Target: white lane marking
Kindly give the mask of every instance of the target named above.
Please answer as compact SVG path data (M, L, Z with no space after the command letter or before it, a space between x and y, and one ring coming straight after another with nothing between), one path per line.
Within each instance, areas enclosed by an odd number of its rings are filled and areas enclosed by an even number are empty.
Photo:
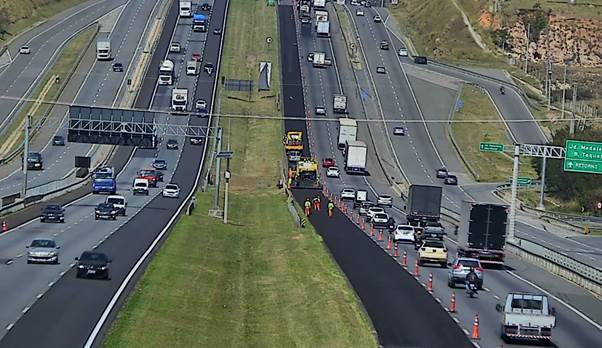
M11 330L14 325L14 323L10 323L9 326L8 324L5 330L7 331Z

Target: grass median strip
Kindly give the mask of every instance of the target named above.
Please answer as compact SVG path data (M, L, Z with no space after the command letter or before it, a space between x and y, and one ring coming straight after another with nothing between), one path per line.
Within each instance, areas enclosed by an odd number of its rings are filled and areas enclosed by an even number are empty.
M490 122L501 120L489 97L478 88L470 85L464 85L460 99L463 103L462 107L454 113L453 120L462 122L452 122L451 131L460 151L478 176L479 181L486 182L504 182L512 175L512 158L505 154L479 151L479 142L488 142L504 144L512 144L505 126L502 122ZM528 158L521 159L520 176L527 176L535 179L537 176Z
M282 122L274 120L221 118L225 139L233 152L229 224L208 216L207 211L211 208L212 192L198 193L197 198L199 205L192 215L181 219L155 257L111 329L105 343L105 347L356 347L373 347L377 344L369 322L344 277L326 251L320 237L311 227L296 228L287 206L287 199L275 186L280 173ZM256 85L259 60L272 60L272 91L246 93L221 91L220 114L280 115L275 97L279 90L279 75L276 7L267 7L264 1L231 0L221 74L227 78L252 79ZM265 45L266 35L275 38L270 48Z
M76 68L84 52L97 32L97 26L93 25L83 31L69 41L64 47L51 67L44 75L33 92L28 98L32 100L42 99L38 106L34 101L24 103L18 114L14 117L10 126L6 133L8 136L3 138L0 142L0 148L6 148L0 155L0 157L11 152L22 144L23 140L23 128L25 116L29 114L32 116L32 124L36 124L43 116L48 114L53 107L52 103L58 100L71 75ZM11 144L4 144L10 139ZM58 77L58 83L54 80ZM9 137L14 134L18 136Z

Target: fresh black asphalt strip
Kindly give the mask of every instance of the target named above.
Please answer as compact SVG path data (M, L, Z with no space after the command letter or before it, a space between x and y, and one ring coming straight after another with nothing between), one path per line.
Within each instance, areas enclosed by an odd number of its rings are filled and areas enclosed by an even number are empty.
M471 343L465 334L435 299L389 256L337 209L332 219L328 217L325 209L321 212L312 214L309 220L321 236L333 257L345 274L367 312L376 330L380 344L385 347L472 347ZM289 117L298 117L305 114L296 31L294 20L293 7L289 5L280 5L278 11L281 49L283 98L284 116ZM318 190L294 190L294 197L301 205L307 197L314 197L319 192L323 203L328 201ZM285 130L299 130L307 134L306 122L298 120L285 120ZM309 155L309 143L304 136L304 154Z

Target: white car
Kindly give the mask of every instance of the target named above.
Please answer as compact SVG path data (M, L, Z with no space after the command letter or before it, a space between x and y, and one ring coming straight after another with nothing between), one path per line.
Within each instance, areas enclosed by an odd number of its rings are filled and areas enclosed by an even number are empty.
M30 54L31 52L31 51L29 47L30 46L25 45L21 47L20 46L19 53L22 54Z
M346 188L341 191L341 199L345 199L354 200L355 198L355 191L354 189Z
M110 195L106 197L105 203L113 204L114 207L118 210L118 214L124 216L126 215L126 211L127 203L125 197L120 195Z
M362 9L358 9L356 12L356 16L363 16L365 15L363 10Z
M149 195L149 183L148 179L142 178L136 178L135 180L134 178L133 189L133 195L139 194L148 195Z
M366 214L366 219L369 223L375 215L376 214L385 212L383 208L375 206L369 208Z
M326 172L326 176L328 177L339 178L340 176L340 170L336 167L329 167Z
M323 106L317 106L315 109L315 114L318 115L326 115L326 108Z
M383 66L378 66L376 69L376 73L382 74L386 74L386 68Z
M375 225L383 226L387 225L387 224L389 220L389 216L388 214L383 212L384 213L375 213L371 220L371 222Z
M401 126L396 126L398 127L394 127L394 129L393 134L395 135L404 136L405 134L405 128Z
M207 109L207 104L206 100L202 99L198 99L197 101L196 99L195 107L197 111L203 109Z
M168 184L163 188L162 192L162 196L164 197L175 198L179 198L180 190L179 186L176 184L170 183L172 184Z
M408 57L408 50L405 48L400 48L398 52L398 55L401 57Z
M383 194L377 196L377 205L381 206L385 206L392 207L393 203L393 197L389 195Z
M394 241L397 242L414 243L415 241L414 237L415 231L413 226L409 225L398 225L394 233Z
M181 51L181 46L179 42L172 42L169 49L169 52L174 53L180 53Z
M382 22L382 19L380 15L375 15L373 18L374 22L378 23Z

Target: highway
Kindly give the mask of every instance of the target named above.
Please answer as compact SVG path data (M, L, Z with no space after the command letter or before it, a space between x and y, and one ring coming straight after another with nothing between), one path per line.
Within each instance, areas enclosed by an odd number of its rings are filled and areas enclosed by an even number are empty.
M136 64L144 36L144 32L153 18L151 14L160 2L156 0L144 0L140 1L130 1L123 9L110 35L112 46L113 61L94 61L89 71L82 71L86 76L76 94L73 104L109 107L118 106L118 101L123 94L126 81ZM29 150L42 152L45 167L44 171L29 171L28 176L28 187L33 187L63 178L73 171L73 160L75 156L91 155L99 147L86 144L67 143L65 147L52 146L36 143ZM23 179L22 171L15 171L8 177L1 179L0 197L15 193L20 192ZM59 105L58 110L64 110L61 116L63 119L55 134L66 137L66 122L67 108ZM123 63L125 72L113 72L111 66L114 61ZM55 125L59 124L58 120L54 120ZM95 49L95 45L91 45L91 49Z
M205 146L192 146L181 138L179 150L166 150L164 141L156 152L151 150L135 150L118 178L118 192L128 199L127 216L116 221L95 221L92 216L93 207L106 198L101 195L88 195L67 206L65 224L42 224L35 220L0 236L0 256L13 259L11 263L0 266L0 293L8 305L1 313L0 326L7 328L0 343L1 347L27 347L40 344L43 336L44 345L51 347L83 346L93 329L102 336L106 328L100 318L107 319L103 312L122 283L132 268L151 245L155 246L160 237L167 231L166 225L174 223L176 211L180 212L184 199L198 183L200 166L203 162ZM168 160L168 169L165 173L165 182L177 182L182 190L179 200L160 197L160 188L151 190L151 196L132 196L130 187L138 169L149 165L155 157ZM76 279L72 265L72 259L84 250L95 247L107 253L113 260L110 282ZM213 35L207 37L207 41L203 44L204 35L190 32L190 19L181 19L173 34L174 40L180 40L189 56L196 49L206 52L202 60L218 63L221 50L221 36ZM61 246L61 264L56 266L50 265L27 265L24 258L25 245L38 236L54 237ZM210 103L213 98L216 72L213 76L202 75L197 78L179 74L177 82L178 87L189 87L199 97L205 98ZM143 108L154 107L167 109L171 100L158 90L155 98L155 83L145 85L145 90L141 90L135 106ZM178 118L165 114L159 116L159 122L169 119L169 123L190 124L200 126L207 125L208 119L182 116ZM215 6L211 15L211 29L223 26L228 2L222 2ZM165 57L172 35L172 31L162 34L155 56ZM167 21L177 21L177 2L173 1ZM150 68L146 78L156 81L158 71ZM14 284L28 284L18 292L14 292ZM175 60L177 70L182 72L180 60ZM166 134L164 138L174 137ZM109 319L115 316L113 311ZM57 310L62 314L57 317Z
M404 119L421 120L407 81L394 51L380 51L376 44L387 37L373 24L371 11L366 11L367 16L354 18L360 31L359 35L365 52L372 77L363 70L351 70L347 62L345 45L337 31L339 23L333 22L332 46L340 78L335 67L315 69L304 58L301 64L308 98L306 110L312 110L315 105L332 105L332 95L338 93L340 87L338 81L343 81L342 87L349 99L350 117L355 118L371 117L367 113L375 109L370 103L378 103L376 109L381 108L388 119L398 118L401 125ZM499 315L494 309L496 302L508 292L517 290L538 292L538 290L509 271L497 270L486 270L486 287L488 291L482 292L478 300L465 298L461 290L456 290L459 309L463 308L456 316L461 327L470 330L475 313L479 314L481 322L481 346L499 346L502 342L499 338ZM406 123L408 136L391 138L395 151L393 157L383 156L382 162L396 161L395 154L412 183L438 184L433 172L441 166L440 156L430 142L428 132L436 132L430 127L425 127L423 123ZM559 309L559 324L554 333L554 343L558 346L573 346L588 347L601 339L600 326L596 327L562 304L555 302L555 306ZM340 179L324 179L330 192L337 194L344 186L368 190L373 200L375 193L393 193L389 187L391 179L381 171L374 155L369 153L368 164L370 177L349 176L343 173ZM331 122L326 123L313 120L310 133L314 133L313 148L318 158L333 157L342 167L343 159L336 147L336 125ZM299 46L302 58L314 50L332 53L327 39L316 39L312 27L306 26L301 31L303 40ZM432 272L436 288L434 293L447 307L451 294L450 289L446 287L447 271L442 269L423 268L421 281L426 282L427 272ZM465 195L460 189L445 187L446 205L454 211ZM370 145L373 141L388 142L387 136L370 139L365 126L360 126L358 138ZM400 212L404 202L395 202L396 208L388 210L398 222L404 222L406 217ZM348 81L353 81L354 71L361 90L368 93L371 98L364 98L364 105L357 105L361 98L357 86L348 85ZM413 265L415 252L412 246L402 246L400 250L408 252L409 265ZM374 73L378 65L386 66L388 74L379 76ZM455 242L451 239L447 242L451 255L455 254ZM374 84L366 86L365 77L374 79ZM510 257L509 266L522 261ZM590 304L596 303L596 299L591 299ZM386 126L390 131L393 125ZM331 18L335 17L330 10ZM327 117L334 117L329 113Z

